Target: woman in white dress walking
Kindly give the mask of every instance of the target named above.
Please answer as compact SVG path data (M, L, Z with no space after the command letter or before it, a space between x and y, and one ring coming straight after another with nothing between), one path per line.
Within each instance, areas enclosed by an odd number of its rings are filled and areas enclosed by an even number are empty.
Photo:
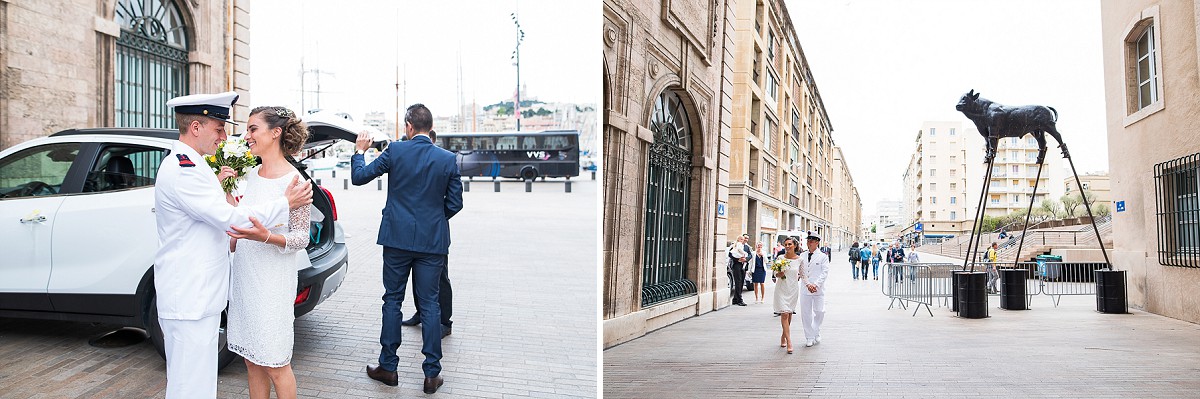
M800 257L796 252L799 243L793 238L789 237L784 240L784 254L782 258L786 263L782 271L775 272L776 281L773 299L774 312L780 316L782 326L781 347L786 347L788 354L793 353L790 329L791 320L796 312L799 293L799 275Z
M309 242L310 207L302 207L291 211L288 226L270 226L265 229L252 218L256 230L239 230L231 235L231 250L235 250L232 260L227 332L229 349L243 357L248 371L250 397L268 399L273 385L278 399L295 398L297 394L296 380L290 365L294 340L294 301L297 283L297 267L307 261L306 248ZM250 113L245 138L251 153L261 158L262 164L247 171L244 193L239 205L250 205L273 200L281 196L288 183L299 173L284 156L300 151L308 136L307 126L291 111L283 107L257 107Z

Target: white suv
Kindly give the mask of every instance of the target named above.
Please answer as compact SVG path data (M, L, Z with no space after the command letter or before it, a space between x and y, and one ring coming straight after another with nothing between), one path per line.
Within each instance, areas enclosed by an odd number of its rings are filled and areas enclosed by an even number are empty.
M160 161L168 155L179 132L174 130L130 128L72 129L20 144L0 152L0 236L4 261L0 263L0 317L34 318L117 324L145 329L161 355L163 346L156 308L152 266L158 243L154 210L154 183ZM336 291L346 274L348 254L332 195L320 186L314 186L314 219L308 251L313 267L300 270L295 304L296 316L306 314ZM332 141L328 124L314 126L313 140ZM225 348L224 320L220 342L222 367L237 357ZM338 138L352 140L353 133L338 131Z

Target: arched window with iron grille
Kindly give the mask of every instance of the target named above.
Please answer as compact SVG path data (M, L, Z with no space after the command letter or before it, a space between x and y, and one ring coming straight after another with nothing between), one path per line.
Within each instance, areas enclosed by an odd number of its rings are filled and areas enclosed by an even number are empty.
M121 36L117 39L115 69L115 126L132 127L175 128L174 113L164 104L171 98L188 94L188 47L186 28L182 14L176 4L170 0L119 0L115 11L116 21L121 27Z
M666 90L656 99L650 123L650 127L654 134L654 142L650 144L648 168L642 279L642 296L641 303L642 307L696 293L696 284L686 277L689 238L688 229L688 214L692 159L691 128L688 113L679 94L673 90Z

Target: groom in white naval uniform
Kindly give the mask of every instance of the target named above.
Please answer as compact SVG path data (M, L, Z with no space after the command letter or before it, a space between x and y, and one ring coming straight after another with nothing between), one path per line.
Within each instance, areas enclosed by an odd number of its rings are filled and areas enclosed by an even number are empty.
M819 250L820 237L810 231L806 241L808 251L801 254L801 265L800 314L806 341L805 347L810 347L820 342L820 329L825 313L825 289L824 285L828 275L829 265L829 258L825 253Z
M167 106L173 107L180 135L170 154L163 159L157 174L155 192L155 213L160 245L155 257L154 274L158 316L163 335L167 364L167 398L212 398L216 397L218 343L220 314L227 307L229 268L229 238L225 233L233 226L256 229L287 223L289 210L311 204L311 185L294 179L280 199L257 207L234 207L227 202L217 176L204 159L204 154L214 154L219 142L226 138L225 124L229 122L230 111L238 96L234 91L217 94L201 94L178 97L167 102Z

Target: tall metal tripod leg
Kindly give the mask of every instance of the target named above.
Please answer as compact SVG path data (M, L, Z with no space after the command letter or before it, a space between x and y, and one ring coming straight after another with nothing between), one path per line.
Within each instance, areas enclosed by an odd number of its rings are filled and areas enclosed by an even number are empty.
M978 242L976 239L977 234L981 234L982 226L982 216L985 212L986 198L990 192L990 183L994 162L994 156L987 159L987 168L983 185L977 206L969 240L967 253L964 259L963 270L967 271L967 265L971 263L971 271L974 272L974 264L972 261L977 251Z
M1037 189L1040 182L1040 177L1044 164L1044 157L1046 150L1044 147L1039 150L1038 163L1038 171L1035 180L1035 184L1030 199L1030 205L1029 205L1018 248L1014 259L1013 268L1018 268L1018 264L1020 260L1021 252L1023 248L1023 243L1028 230L1029 225L1028 224L1032 211L1033 204L1036 198Z
M1101 235L1095 222L1095 218L1091 210L1090 205L1085 193L1081 182L1074 167L1072 158L1068 155L1063 155L1068 161L1080 192L1081 197L1086 209L1098 242L1107 266L1111 269L1112 265L1107 255Z

